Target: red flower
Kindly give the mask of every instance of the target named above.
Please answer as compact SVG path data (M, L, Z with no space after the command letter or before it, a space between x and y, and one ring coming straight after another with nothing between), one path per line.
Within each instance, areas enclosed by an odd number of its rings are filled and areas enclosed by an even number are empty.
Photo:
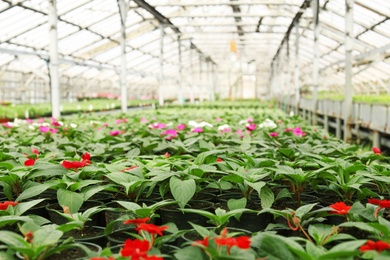
M363 252L373 250L377 250L375 251L381 252L382 251L390 248L390 244L384 241L377 241L375 242L371 240L368 240L364 246L363 244L360 248L360 251Z
M36 148L31 148L32 153L37 154L35 155L39 155L39 150L35 149Z
M146 254L149 249L149 242L146 240L142 240L134 239L136 240L127 239L124 244L124 246L120 252L122 257L123 256L131 256L131 259L134 260L141 259L141 257L145 257L148 255Z
M139 233L141 231L145 231L149 233L150 234L157 234L161 236L164 234L161 232L165 230L169 227L167 226L162 226L160 227L153 224L141 223L141 225L140 223L136 229Z
M381 208L390 208L390 200L386 200L372 199L368 199L368 202L372 204L378 205Z
M81 156L82 157L82 161L70 161L64 160L61 164L64 168L69 169L75 169L84 167L87 165L91 164L90 158L90 154L88 153L86 153Z
M131 219L124 221L124 224L133 224L137 226L140 224L145 223L151 219L149 218L138 218L134 219Z
M192 246L196 246L201 245L205 247L208 247L209 243L209 239L207 235L203 240L197 240L193 242Z
M334 210L334 211L330 213L344 215L348 214L349 211L352 206L348 206L343 202L337 202L329 206Z
M64 160L61 165L65 168L68 169L75 169L79 168L84 167L88 164L90 164L86 161L80 161L82 162L76 161L68 161Z
M378 154L381 155L382 153L380 149L381 148L375 147L373 147L372 150L374 154Z
M17 202L10 201L6 201L2 203L0 203L0 210L5 210L9 207L7 206L15 206L19 203Z
M163 258L158 256L153 255L151 256L147 256L142 259L144 260L163 260Z
M24 166L33 166L35 163L35 159L29 158L24 162Z
M217 157L216 162L222 162L224 161L220 158L218 158Z
M122 170L119 171L123 172L128 171L138 167L139 166L132 166L128 167Z
M170 156L170 155L167 151L164 155L164 158L169 158Z
M236 238L235 237L236 246L242 249L249 249L250 247L250 242L251 244L250 237L246 236L241 236Z
M89 161L91 156L90 155L89 153L86 153L81 156L83 160L88 161Z

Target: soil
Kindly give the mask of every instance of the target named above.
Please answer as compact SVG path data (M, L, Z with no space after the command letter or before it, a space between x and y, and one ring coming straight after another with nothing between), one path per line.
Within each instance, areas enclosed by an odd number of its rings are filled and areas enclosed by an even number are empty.
M87 255L85 251L78 247L74 247L74 248L67 249L62 251L61 252L60 254L56 254L51 256L47 258L44 259L48 260L59 260L57 259L66 260L73 260L82 259L86 257ZM102 248L100 248L95 245L91 244L83 244L85 245L90 249L96 252L97 252Z

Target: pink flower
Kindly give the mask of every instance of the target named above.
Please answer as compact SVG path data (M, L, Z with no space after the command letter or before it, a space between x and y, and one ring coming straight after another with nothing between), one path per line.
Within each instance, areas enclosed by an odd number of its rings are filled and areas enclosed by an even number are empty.
M293 128L285 128L285 130L283 131L288 132L292 132Z
M279 134L275 132L271 132L269 135L272 137L277 137L278 135Z
M57 121L56 120L56 119L52 117L51 120L51 124L54 126L61 126L61 124Z
M34 121L28 118L25 119L28 124L32 124L33 122Z
M13 126L8 123L10 122L5 122L7 123L2 123L2 126L9 128L13 128Z
M41 132L45 133L49 132L49 127L45 126L41 126L38 128Z
M192 129L192 133L193 132L199 133L204 132L203 128L199 127L195 127L197 128Z
M112 130L114 131L110 131L110 135L112 136L116 136L120 134L122 132L119 130Z
M300 127L296 127L296 128L292 130L292 133L296 136L305 136L306 134Z
M181 124L177 126L177 129L180 130L184 130L186 128L186 124Z
M177 138L177 131L174 129L169 129L161 133L161 135L167 135L166 140L171 140L173 138Z
M214 119L218 122L222 121L222 118L221 118L217 117L219 118Z
M246 127L247 130L250 131L250 132L255 130L256 128L256 124L247 124Z
M243 138L244 137L243 133L244 132L240 129L236 131L236 134L240 135L240 138Z
M140 122L145 123L149 121L145 118L141 118L140 121Z
M104 127L108 127L108 123L104 123L103 126Z
M38 123L44 123L45 119L44 118L40 118L38 121Z
M58 129L50 128L49 131L53 133L57 133L58 131Z
M373 147L372 150L374 154L378 154L381 155L382 153L380 149L381 148L375 147Z
M166 128L166 125L162 123L158 122L158 123L149 124L148 128L149 127L150 128L157 129L161 129Z
M253 122L254 121L253 118L248 118L247 121L249 123Z
M119 124L123 121L120 119L116 119L115 123L118 124Z

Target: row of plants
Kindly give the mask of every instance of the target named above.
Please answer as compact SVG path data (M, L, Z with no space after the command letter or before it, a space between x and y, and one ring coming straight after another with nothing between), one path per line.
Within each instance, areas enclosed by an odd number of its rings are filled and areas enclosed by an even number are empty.
M58 120L54 118L4 124L1 131L0 174L1 197L3 201L0 205L0 255L6 260L18 255L25 259L48 259L57 253L65 260L65 252L80 247L88 254L83 259L347 259L384 259L389 256L390 240L388 207L389 160L377 147L367 150L341 142L317 127L307 125L297 116L288 116L266 104L258 103L256 108L242 102L236 104L243 109L192 109L178 108L138 111L126 114L108 115L79 115ZM100 227L102 250L94 251L79 241L92 236L88 231L94 227Z
M21 104L17 104L7 103L7 106L0 106L0 119L8 121L13 121L14 118L31 118L31 119L43 117L51 117L51 103ZM72 114L92 112L113 110L117 110L121 108L120 100L116 99L86 99L76 102L65 102L61 103L61 111L62 115L67 115ZM128 100L128 106L130 107L149 106L156 103L156 101L150 100Z
M374 104L381 104L385 105L389 104L390 100L390 95L387 93L383 93L379 94L355 94L353 97L353 101L357 103ZM335 92L319 92L318 95L318 99L321 100L326 99L331 100L335 100L340 101L344 100L344 95L343 93ZM304 98L312 99L312 95L308 94L305 94L301 96Z

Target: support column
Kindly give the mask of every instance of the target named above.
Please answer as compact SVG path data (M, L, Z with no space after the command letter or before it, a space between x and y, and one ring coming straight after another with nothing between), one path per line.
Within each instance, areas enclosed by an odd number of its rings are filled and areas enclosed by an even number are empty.
M199 102L203 102L203 92L202 94L203 86L203 82L202 78L203 80L202 73L202 58L203 57L199 56Z
M121 35L120 39L121 53L121 63L120 82L121 104L121 111L126 113L127 109L127 94L126 73L127 69L126 54L126 22L128 6L125 1L126 0L118 0L120 13L121 23Z
M191 44L189 48L190 61L190 65L189 69L190 75L189 74L190 84L190 103L193 104L194 102L195 89L194 86L194 79L193 72L194 74L193 65L192 52Z
M208 89L208 101L212 101L212 97L213 87L211 77L211 69L210 62L207 58L206 61L206 80L207 84L206 88Z
M212 65L213 82L212 85L213 86L212 89L212 100L210 101L214 101L216 100L215 95L215 94L217 91L218 73L217 75L218 71L217 65Z
M298 115L299 113L300 92L299 79L300 75L299 64L299 42L300 38L299 29L299 20L296 20L295 23L295 54L294 73L294 79L295 99L295 114Z
M314 25L314 43L313 50L314 54L313 61L313 90L312 111L312 124L315 125L317 124L317 102L318 98L317 94L319 83L319 34L320 30L319 25L319 0L312 0Z
M162 23L160 23L160 58L160 65L159 70L160 68L158 83L159 88L158 86L159 105L162 106L164 105L164 98L163 79L163 65L164 47L164 42L163 44L164 38L164 28Z
M178 100L179 104L184 104L183 89L183 84L182 65L182 59L181 42L181 38L179 34L178 36L178 49L179 67L179 83Z
M351 122L352 124L352 108L353 104L352 103L353 96L352 73L352 60L353 38L352 39L353 31L353 10L354 0L345 0L346 11L345 24L345 69L345 79L344 102L344 109L343 113L344 123L344 141L349 142L352 137Z
M50 79L51 95L52 117L56 118L60 118L60 88L59 84L58 63L58 46L57 23L58 19L57 17L56 0L49 0L49 13L50 35L50 43L49 48L50 51L49 70Z

